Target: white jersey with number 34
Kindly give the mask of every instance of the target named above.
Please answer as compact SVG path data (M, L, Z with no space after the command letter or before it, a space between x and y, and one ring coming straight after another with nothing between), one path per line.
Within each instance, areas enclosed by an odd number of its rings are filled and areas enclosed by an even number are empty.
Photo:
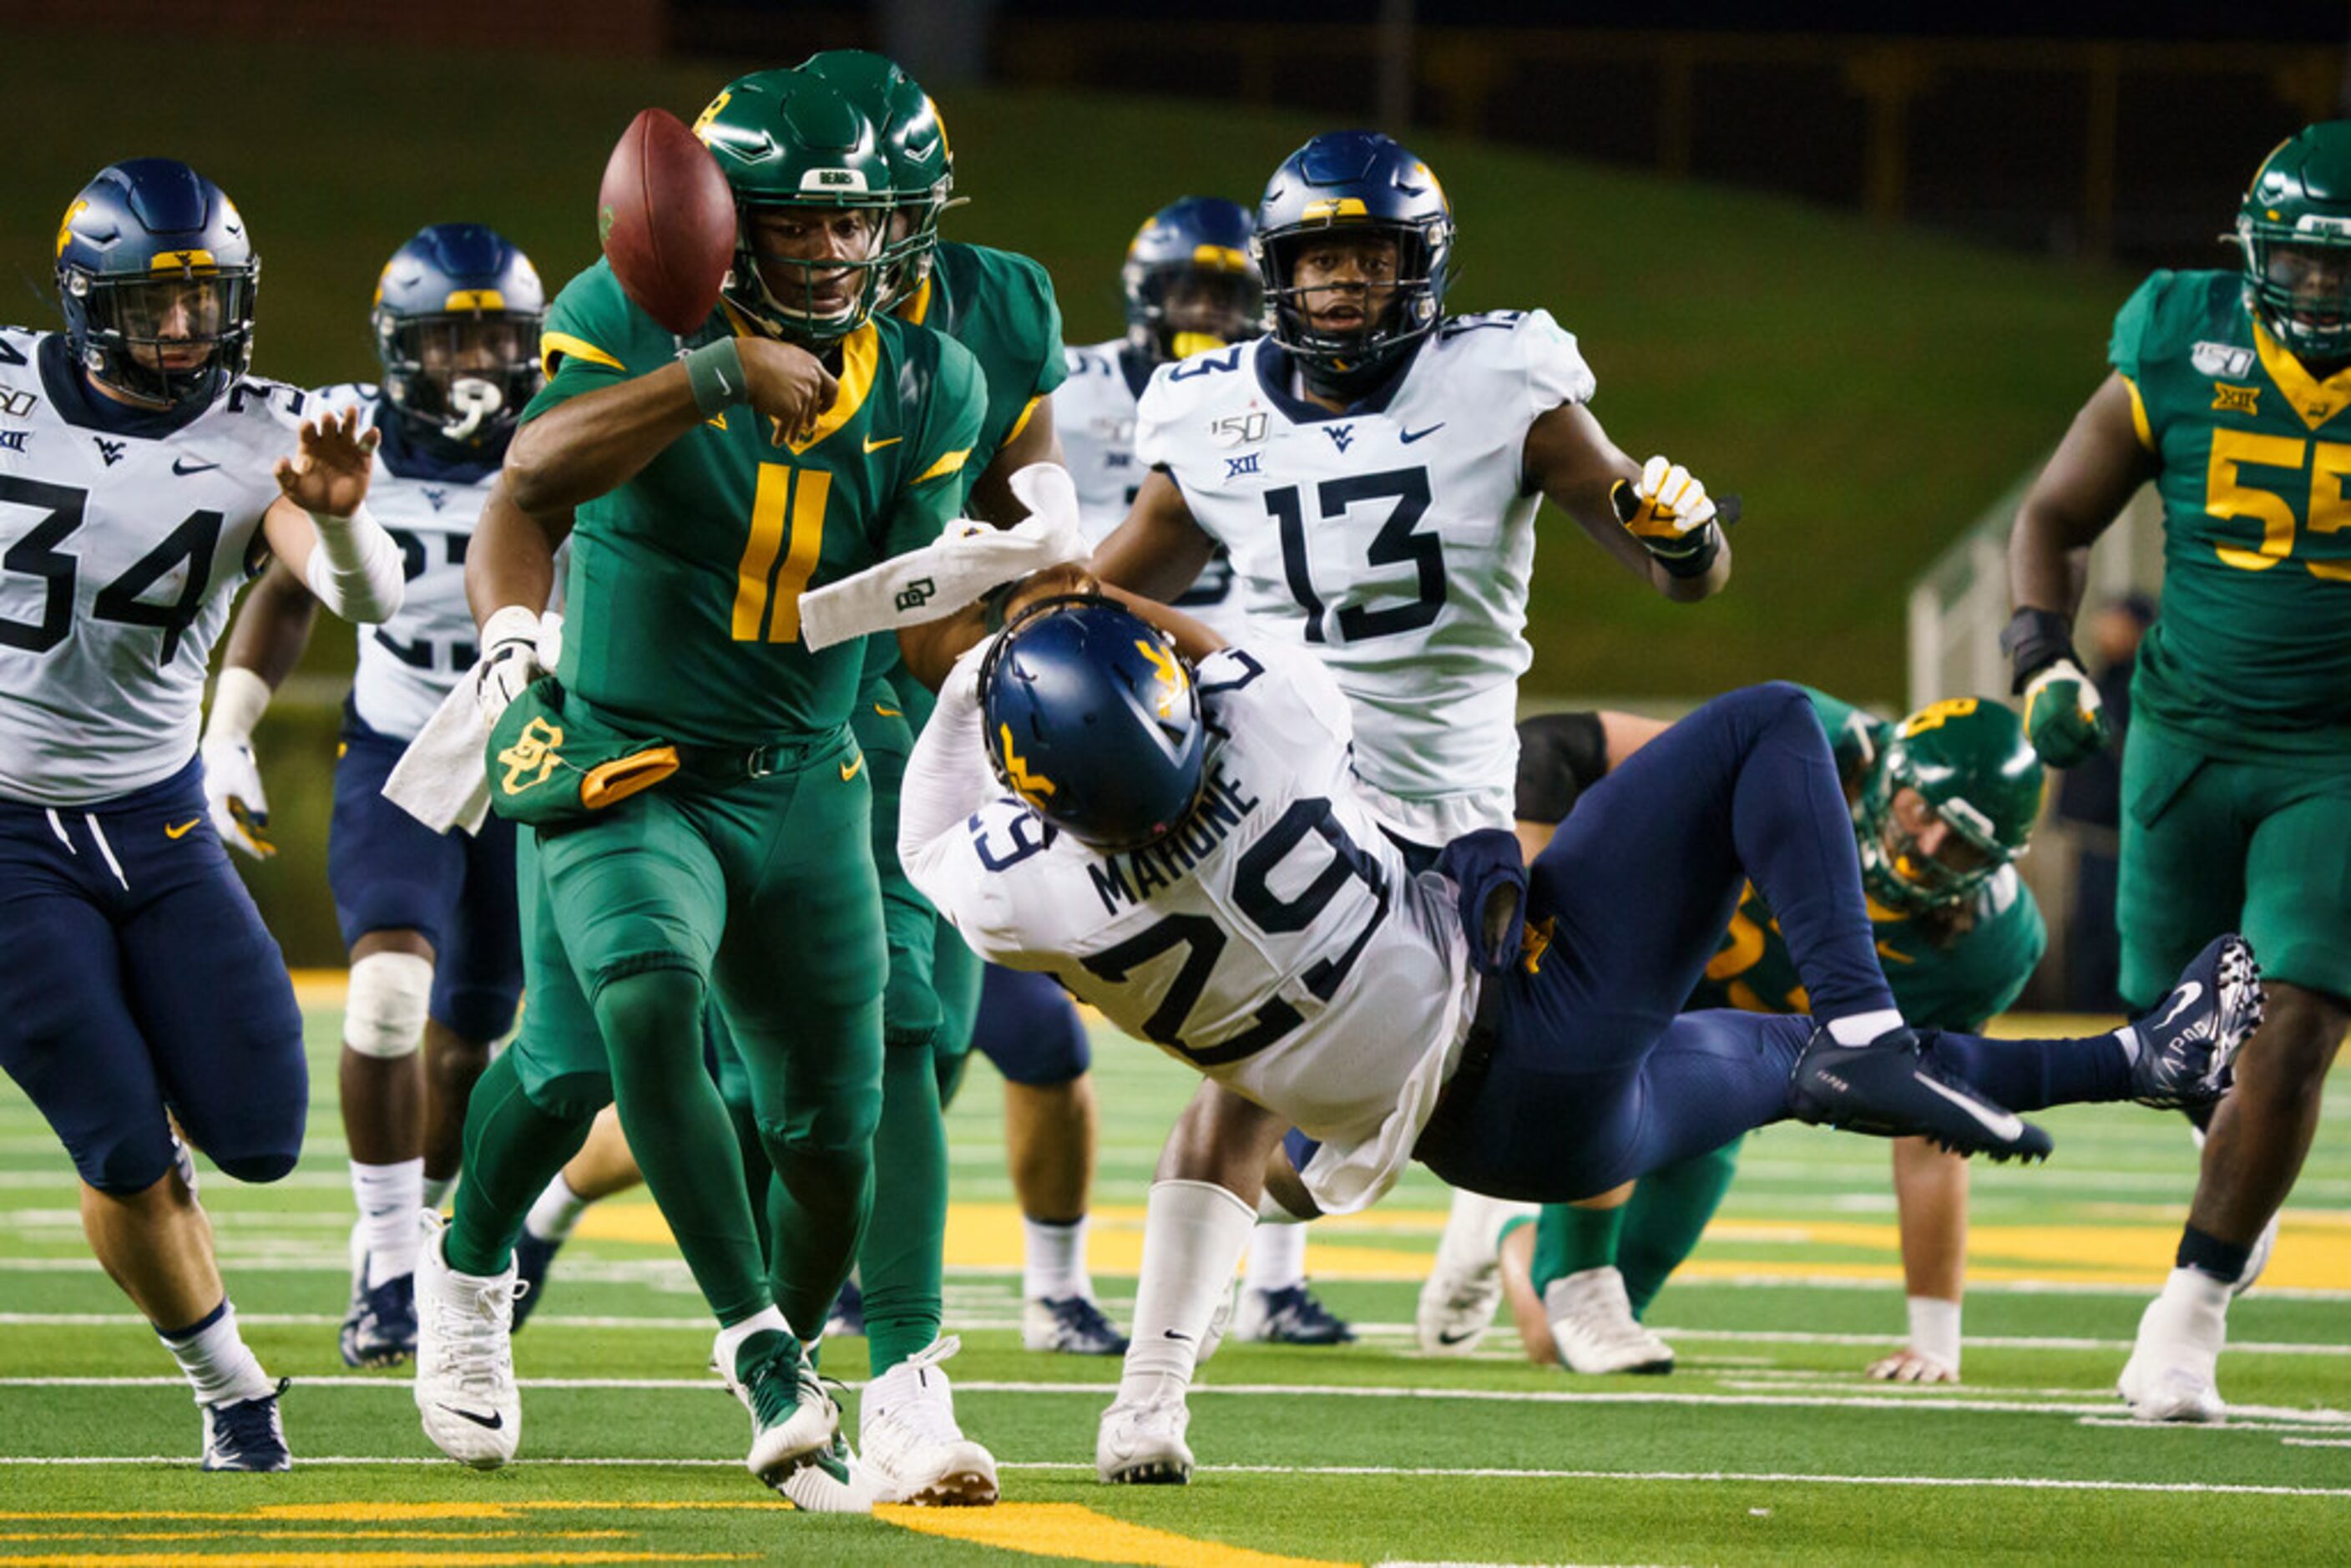
M1477 826L1508 826L1517 761L1515 685L1531 659L1523 633L1539 498L1528 487L1521 462L1529 427L1552 408L1589 400L1594 382L1573 339L1541 309L1447 318L1420 346L1401 378L1347 414L1333 414L1297 396L1290 360L1269 340L1196 357L1157 371L1137 405L1137 460L1171 474L1196 523L1229 552L1241 608L1252 625L1289 636L1330 666L1354 708L1358 773L1389 800L1381 808L1411 838L1435 843Z
M273 463L296 450L303 392L277 382L250 377L193 415L129 418L89 389L57 336L0 329L0 798L49 806L88 806L168 779L195 754L206 667L236 592L266 558L258 535L263 514L278 495Z
M1202 801L1186 822L1156 844L1128 853L1102 854L1051 831L989 775L974 695L977 651L958 666L918 745L906 779L900 852L909 875L982 956L1012 967L1046 971L1117 1025L1294 1124L1323 1145L1302 1176L1326 1212L1347 1212L1374 1201L1407 1163L1465 1035L1466 945L1453 911L1430 885L1416 882L1357 791L1348 768L1351 723L1331 674L1311 657L1273 642L1228 648L1200 662L1196 680L1211 737Z

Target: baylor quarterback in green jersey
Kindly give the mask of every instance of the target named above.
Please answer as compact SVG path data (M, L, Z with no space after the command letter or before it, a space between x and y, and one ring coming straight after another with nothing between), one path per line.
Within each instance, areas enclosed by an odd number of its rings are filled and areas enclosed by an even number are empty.
M864 762L847 725L861 674L856 649L812 653L798 641L798 593L932 539L957 512L982 404L978 369L943 336L876 315L892 202L887 160L872 122L825 82L771 70L733 82L695 125L736 195L739 241L718 311L682 342L644 315L601 263L565 287L547 323L547 387L529 408L468 560L469 596L485 619L475 690L494 714L493 802L587 758L571 810L528 820L519 869L529 1001L520 1037L486 1075L467 1125L467 1180L452 1225L420 1269L419 1404L429 1436L455 1457L489 1466L513 1455L520 1416L507 1344L514 1239L530 1205L610 1098L720 1330L713 1361L752 1415L751 1469L778 1487L838 1458L838 1415L804 1354L864 1228L880 1092L884 955ZM737 1128L704 1064L702 1013L714 995L749 1088L753 1140L775 1169L765 1250L746 1188ZM568 522L572 546L563 653L554 680L532 680L553 540ZM623 765L645 789L598 790Z
M1820 691L1810 692L1855 810L1855 838L1882 968L1904 1018L1916 1026L1975 1032L2012 1003L2047 947L2046 930L2035 902L2010 862L2027 847L2044 774L2013 712L1992 699L1954 698L1888 724ZM1636 1321L1697 1243L1729 1187L1740 1145L1737 1143L1644 1176L1614 1207L1544 1206L1527 1267L1529 1298L1514 1301L1524 1333L1575 1372L1667 1371L1672 1350ZM1912 1138L1896 1141L1895 1165L1911 1308L1910 1345L1872 1368L1873 1375L1929 1381L1956 1380L1964 1233L1965 1163ZM1574 714L1535 718L1523 723L1518 810L1522 833L1543 837L1582 790L1666 726L1630 716ZM1773 913L1750 885L1687 1007L1794 1014L1811 1008ZM1446 1251L1424 1301L1424 1343L1465 1345L1470 1319L1446 1322L1447 1299L1465 1292L1491 1302L1491 1282L1449 1276ZM1490 1237L1465 1256L1483 1270L1505 1235L1530 1216L1467 1198L1457 1221Z
M2351 120L2315 123L2275 148L2257 167L2233 225L2234 269L2154 274L2120 309L2107 352L2113 371L2089 400L2021 508L2009 553L2014 617L2005 636L2034 745L2053 766L2069 766L2107 741L2105 720L2070 643L2085 552L2142 484L2153 482L2162 503L2166 571L2160 615L2140 647L2124 747L2118 916L2125 998L2159 996L2158 967L2215 934L2240 929L2252 943L2269 985L2265 1021L2242 1051L2234 1093L2214 1112L2173 1273L2145 1315L2119 1389L2141 1419L2210 1420L2224 1411L2215 1378L2231 1290L2244 1284L2255 1247L2294 1185L2317 1125L2324 1081L2351 1018Z

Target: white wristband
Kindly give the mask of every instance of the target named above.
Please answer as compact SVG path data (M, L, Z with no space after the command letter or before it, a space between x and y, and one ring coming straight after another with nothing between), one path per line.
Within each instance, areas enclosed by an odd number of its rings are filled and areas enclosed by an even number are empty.
M1938 1359L1957 1373L1961 1364L1961 1302L1913 1294L1907 1298L1909 1349Z
M204 742L238 746L247 745L273 696L272 687L256 673L242 666L225 664L216 681L204 734Z

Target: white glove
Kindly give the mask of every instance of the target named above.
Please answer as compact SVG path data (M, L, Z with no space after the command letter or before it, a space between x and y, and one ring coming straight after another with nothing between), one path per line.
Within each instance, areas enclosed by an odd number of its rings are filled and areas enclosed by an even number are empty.
M265 832L269 815L266 795L250 737L271 697L270 688L256 674L240 666L227 665L216 683L211 710L199 748L204 775L204 791L209 818L221 841L259 861L273 857L278 852Z
M520 605L508 605L496 610L482 625L482 654L473 673L474 693L486 727L494 727L513 699L547 672L540 659L541 615Z

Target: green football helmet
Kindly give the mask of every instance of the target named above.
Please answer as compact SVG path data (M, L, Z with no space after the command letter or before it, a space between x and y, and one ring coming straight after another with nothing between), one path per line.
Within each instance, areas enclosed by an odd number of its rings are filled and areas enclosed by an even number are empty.
M952 204L954 158L936 105L903 68L884 56L863 50L838 49L814 54L796 68L836 86L877 127L890 162L896 205L880 308L888 309L913 296L928 276L941 214Z
M1937 703L1902 720L1870 769L1855 815L1865 888L1879 904L1910 912L1956 905L1970 897L2005 865L2025 852L2041 806L2044 771L2013 710L1993 699L1960 698ZM1953 841L1933 856L1921 852L1917 832L1901 820L1896 799L1905 788L1917 791L1933 815L1950 829Z
M721 298L768 335L820 345L836 340L863 325L880 306L894 197L890 162L873 124L843 93L823 79L790 69L768 69L740 78L721 91L695 121L694 131L710 150L734 193L737 215L737 250ZM763 216L793 211L865 215L864 237L828 235L820 254L794 256L761 240Z
M2330 120L2311 125L2273 151L2256 172L2241 204L2233 236L2241 250L2247 304L2269 332L2299 360L2324 362L2351 356L2351 120Z

